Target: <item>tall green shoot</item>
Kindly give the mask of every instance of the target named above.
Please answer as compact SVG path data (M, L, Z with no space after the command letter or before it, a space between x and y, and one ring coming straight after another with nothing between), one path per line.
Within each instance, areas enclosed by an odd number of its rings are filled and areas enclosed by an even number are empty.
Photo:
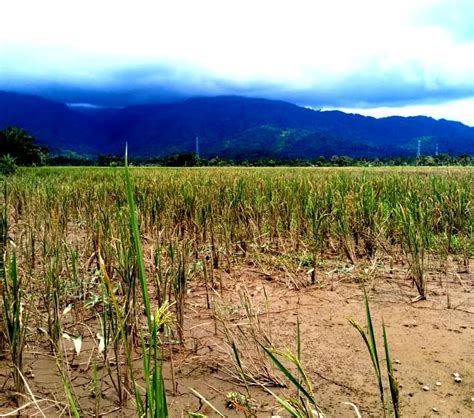
M352 326L358 331L367 347L373 366L376 376L379 389L380 398L385 417L390 417L390 408L385 403L384 388L382 378L380 363L378 355L373 323L367 294L364 288L364 301L367 323L367 333L358 322L351 318L349 320ZM389 346L385 326L383 323L383 329L384 345L391 398L394 409L394 413L397 418L399 415L399 403L398 384L395 378L391 360Z
M158 315L152 316L143 254L136 208L129 171L128 162L128 151L126 147L125 156L125 184L127 196L127 200L130 213L130 222L132 230L132 237L137 257L139 280L142 292L143 301L148 323L148 330L150 340L148 350L142 333L141 338L143 357L143 361L146 385L146 395L144 411L139 411L146 416L152 416L158 418L164 418L168 417L168 410L162 371L162 365L158 359L159 355L159 349L158 328L161 324L157 324Z

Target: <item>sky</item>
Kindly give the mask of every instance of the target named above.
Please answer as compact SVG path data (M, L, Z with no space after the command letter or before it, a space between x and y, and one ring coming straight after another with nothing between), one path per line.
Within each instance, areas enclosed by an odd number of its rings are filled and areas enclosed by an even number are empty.
M0 89L36 94L69 103L86 103L102 106L110 106L178 100L194 96L239 95L285 100L303 106L320 109L336 109L376 116L425 114L437 118L455 119L474 127L474 0L287 0L127 0L81 0L3 0L0 4Z

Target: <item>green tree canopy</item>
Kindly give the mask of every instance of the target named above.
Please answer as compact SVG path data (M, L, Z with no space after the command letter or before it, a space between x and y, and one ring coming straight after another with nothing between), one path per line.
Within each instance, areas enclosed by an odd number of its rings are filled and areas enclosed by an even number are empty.
M9 155L14 158L17 164L25 166L40 165L45 165L48 149L37 144L35 138L30 135L23 129L16 127L9 127L0 132L0 156Z

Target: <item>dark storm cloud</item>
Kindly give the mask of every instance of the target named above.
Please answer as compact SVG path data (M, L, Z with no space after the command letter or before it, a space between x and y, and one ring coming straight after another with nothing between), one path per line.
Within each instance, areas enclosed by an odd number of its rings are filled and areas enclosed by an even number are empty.
M144 103L167 102L184 99L195 96L240 95L285 100L298 104L316 107L361 107L396 106L411 104L428 103L432 104L474 96L474 86L448 82L442 79L427 79L421 76L414 80L407 80L397 72L381 74L359 74L349 75L341 79L330 79L304 87L295 87L283 82L255 80L251 81L228 80L214 76L205 74L202 70L173 68L165 65L146 65L142 66L127 67L112 71L91 82L81 81L72 82L58 77L51 79L18 80L8 83L0 83L0 88L41 95L64 103L87 103L103 106L124 106Z

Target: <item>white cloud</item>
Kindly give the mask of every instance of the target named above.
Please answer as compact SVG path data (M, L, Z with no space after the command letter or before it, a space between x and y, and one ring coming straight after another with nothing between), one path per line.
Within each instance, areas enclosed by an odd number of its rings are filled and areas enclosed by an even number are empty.
M397 107L380 107L363 109L359 108L337 108L347 113L357 113L378 118L390 116L429 116L438 119L456 120L474 128L474 97L468 99L452 101L440 104L407 106ZM327 110L334 110L334 108L328 109Z
M108 84L113 72L125 68L155 65L168 68L166 74L157 71L156 79L165 83L182 77L184 83L189 81L190 74L204 83L212 84L212 80L226 80L237 84L268 83L284 91L304 91L308 94L331 91L343 97L349 82L364 80L363 89L367 90L368 102L374 94L371 88L382 89L381 84L404 84L416 87L416 92L456 91L458 96L467 96L474 91L474 27L465 23L474 21L474 2L463 0L331 0L257 0L172 0L148 0L135 1L85 0L78 2L59 0L17 0L3 3L0 7L3 22L0 26L0 79L28 78L39 79L55 78L98 85ZM369 79L378 81L372 88ZM417 98L421 104L425 99L421 96Z

